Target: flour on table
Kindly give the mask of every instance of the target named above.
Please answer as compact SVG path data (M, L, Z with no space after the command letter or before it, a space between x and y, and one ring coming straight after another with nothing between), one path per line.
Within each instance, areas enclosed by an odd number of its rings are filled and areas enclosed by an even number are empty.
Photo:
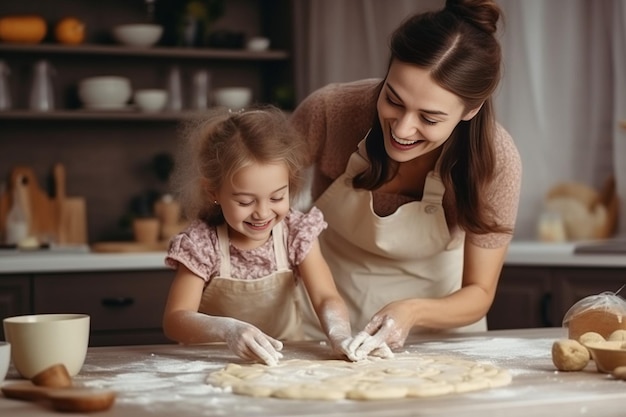
M230 387L234 393L255 397L270 397L292 399L337 400L345 399L360 400L377 400L413 397L425 397L487 389L507 385L513 379L507 370L488 364L451 356L427 355L407 352L398 354L392 359L371 358L357 362L350 362L339 360L318 360L298 359L286 360L275 366L268 366L260 364L240 365L232 363L208 376L207 383L224 388Z

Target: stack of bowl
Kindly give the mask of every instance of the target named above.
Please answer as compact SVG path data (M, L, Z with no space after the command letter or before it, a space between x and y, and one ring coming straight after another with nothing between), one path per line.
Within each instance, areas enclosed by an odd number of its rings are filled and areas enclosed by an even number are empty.
M163 32L163 27L157 24L139 23L133 23L131 24L127 24L119 25L113 28L112 32L114 39L122 45L140 47L149 47L155 45L161 37Z
M247 87L222 87L224 88L219 88L214 91L214 100L216 105L219 106L226 107L233 110L239 110L249 106L252 100L252 90Z
M125 108L131 96L132 92L131 84L128 78L117 76L98 76L82 79L78 85L78 94L85 107L89 109L118 109Z
M163 110L167 102L168 92L163 89L158 89L141 89L134 92L134 102L140 111L147 112L158 112Z

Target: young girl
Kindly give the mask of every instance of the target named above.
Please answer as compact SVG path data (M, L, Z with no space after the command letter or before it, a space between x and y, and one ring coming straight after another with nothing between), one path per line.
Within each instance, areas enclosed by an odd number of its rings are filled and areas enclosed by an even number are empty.
M307 151L304 141L291 127L281 111L271 106L236 113L224 110L211 111L207 119L195 126L177 163L173 181L179 185L179 199L191 224L186 230L172 239L165 264L177 270L169 295L164 315L163 325L166 336L184 344L224 341L234 353L244 359L259 360L273 366L281 358L282 340L302 339L301 319L296 297L296 286L304 284L320 322L334 350L356 360L348 348L351 332L347 309L336 288L328 266L321 254L317 236L327 226L320 211L316 207L306 214L290 209L290 200L297 193L301 180L299 176Z

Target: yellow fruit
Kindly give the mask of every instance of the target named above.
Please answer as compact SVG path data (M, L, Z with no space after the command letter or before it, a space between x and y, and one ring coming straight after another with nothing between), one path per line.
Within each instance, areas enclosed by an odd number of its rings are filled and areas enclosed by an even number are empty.
M47 29L47 23L41 16L33 15L13 15L0 18L0 40L6 42L35 44L40 43L45 37Z
M55 29L55 38L59 43L66 44L71 44L73 45L82 43L85 38L85 24L77 18L73 17L66 17L57 22Z

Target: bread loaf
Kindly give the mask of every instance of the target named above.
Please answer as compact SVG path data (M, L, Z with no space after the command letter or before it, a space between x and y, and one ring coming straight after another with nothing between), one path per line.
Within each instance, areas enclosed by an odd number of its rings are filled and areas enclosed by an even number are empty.
M603 307L598 308L590 308L572 316L566 325L568 328L568 338L578 340L584 333L591 332L595 332L601 335L606 339L616 330L626 330L626 317L622 311L608 310Z

